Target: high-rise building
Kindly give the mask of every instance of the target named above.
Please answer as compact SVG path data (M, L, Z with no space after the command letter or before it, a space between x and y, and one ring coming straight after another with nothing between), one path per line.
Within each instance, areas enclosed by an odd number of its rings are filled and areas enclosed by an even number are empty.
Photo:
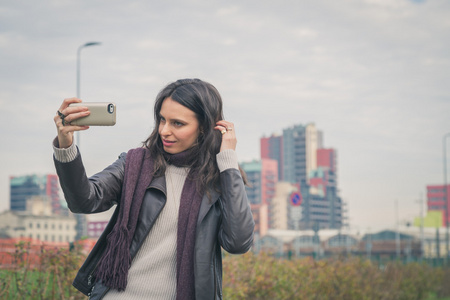
M322 149L317 149L317 167L320 168L324 169L328 171L330 177L332 176L333 178L329 178L329 183L330 185L332 181L337 187L337 157L336 150L331 148L326 149L324 148L320 148Z
M249 184L246 188L248 198L251 204L269 204L274 195L275 191L275 184L278 180L278 170L277 161L270 159L263 159L258 161L254 160L255 161L241 163L241 168L245 171Z
M320 168L313 172L312 178L310 178L310 184L308 184L301 186L301 193L303 198L302 209L302 218L300 224L302 229L326 228L337 229L344 226L345 218L345 206L342 200L339 196L337 187L328 181L328 172Z
M286 195L277 198L276 205L269 206L269 218L280 217L280 212L286 210L287 229L303 229L340 228L345 224L345 206L338 194L337 177L337 165L336 150L323 148L323 133L316 128L314 123L304 125L297 125L284 129L282 136L261 137L261 157L269 157L277 160L282 167L283 176L278 177L289 183L298 187L298 192L302 201L301 205L286 205ZM284 219L278 222L273 220L268 222L271 229L273 225L284 227Z
M448 205L450 202L450 183L445 190L445 185L429 185L425 188L427 188L427 207L428 211L442 211L442 218L443 222L442 226L446 226L447 223L449 223L450 209L450 205Z
M277 135L273 135L269 137L264 137L260 139L260 145L261 159L275 159L278 163L278 180L283 180L283 136Z
M308 182L308 174L317 167L317 150L322 144L321 138L322 136L321 132L316 129L315 125L311 123L305 126L301 125L297 125L283 130L283 172L284 170L283 180L288 182L295 183Z
M268 205L264 204L260 204L256 205L255 204L251 204L250 206L253 217L255 224L254 232L260 237L262 237L266 235L269 229L268 220L269 222L268 209Z
M32 174L34 175L16 176L10 176L10 211L27 211L27 200L34 196L44 196L48 197L52 209L52 213L59 214L65 209L61 205L61 201L60 201L58 177L54 174L40 175Z
M276 160L268 159L263 159L258 161L245 162L240 164L242 168L246 173L249 184L246 188L247 195L253 212L256 225L256 230L262 237L270 226L271 219L270 204L275 194L275 185L278 180L278 166Z
M283 181L279 181L281 182L277 182L275 195L270 206L271 215L272 221L271 225L271 229L286 230L293 228L288 224L296 217L301 218L301 208L292 209L290 201L291 194L295 192L299 192L298 186L294 184Z

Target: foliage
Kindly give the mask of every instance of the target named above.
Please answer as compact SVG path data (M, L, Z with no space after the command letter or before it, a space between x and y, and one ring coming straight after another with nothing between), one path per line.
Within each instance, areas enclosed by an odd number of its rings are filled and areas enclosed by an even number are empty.
M393 262L381 267L374 263L354 257L316 261L310 258L288 260L275 258L267 254L262 253L257 255L250 253L240 256L226 255L224 259L224 280L223 289L224 299L234 300L245 299L364 299L402 300L407 299L426 299L430 293L438 292L439 297L449 296L447 283L450 275L450 271L439 268L433 268L424 264L414 263L404 264Z
M223 262L224 275L223 288L224 299L230 300L251 299L310 299L314 300L331 299L376 299L385 300L422 299L426 300L449 299L450 293L450 268L434 268L425 264L415 263L404 264L393 262L380 267L377 263L353 257L343 257L338 259L318 260L307 258L289 260L276 258L266 253L256 254L248 253L240 256L225 255ZM0 269L0 299L85 299L84 295L74 289L71 284L80 265L85 257L80 245L74 245L74 249L41 247L37 264L31 259L29 242L18 242L15 252L11 254L14 262L10 269Z
M2 269L0 272L0 299L85 299L85 297L70 285L78 268L84 257L81 250L81 246L75 244L73 249L63 248L50 248L41 246L39 255L38 256L39 260L37 264L32 261L32 255L30 255L30 243L21 241L15 245L16 247L15 253L11 253L13 260L12 268L8 269Z

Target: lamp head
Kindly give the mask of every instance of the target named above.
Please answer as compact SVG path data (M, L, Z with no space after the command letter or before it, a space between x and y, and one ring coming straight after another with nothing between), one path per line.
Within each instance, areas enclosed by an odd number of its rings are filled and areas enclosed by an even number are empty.
M83 47L94 46L95 45L99 45L102 43L98 42L89 42L85 44L84 43Z

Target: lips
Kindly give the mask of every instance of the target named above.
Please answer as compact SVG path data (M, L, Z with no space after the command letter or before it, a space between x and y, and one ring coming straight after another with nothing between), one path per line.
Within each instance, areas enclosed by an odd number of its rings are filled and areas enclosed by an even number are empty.
M162 142L164 146L168 147L172 146L175 142L176 141L171 141L162 139Z

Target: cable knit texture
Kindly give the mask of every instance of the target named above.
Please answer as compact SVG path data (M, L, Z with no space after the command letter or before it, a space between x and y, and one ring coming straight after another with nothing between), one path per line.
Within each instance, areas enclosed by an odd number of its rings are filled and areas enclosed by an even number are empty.
M106 248L97 266L95 275L97 280L101 280L105 286L122 291L126 288L131 259L129 249L132 238L134 234L143 198L153 176L153 160L150 156L148 149L139 148L130 150L127 154L121 200L119 206L119 216L113 229L108 235ZM177 283L176 287L177 299L190 300L195 298L194 257L196 225L203 193L202 189L197 191L197 185L195 181L196 175L191 169L183 186L180 201L180 207L178 216L177 237L177 271L176 275ZM164 155L167 162L176 166L182 166L191 165L195 158L194 149L190 149L173 155L166 153Z
M130 244L134 234L141 206L145 192L153 177L153 160L149 158L149 150L142 148L138 148L129 150L127 155L121 200L118 208L119 214L115 225L107 238L107 246L97 266L95 274L96 278L101 280L105 286L121 291L126 288L128 271L131 263Z
M176 299L176 253L178 214L182 189L189 170L188 168L179 168L169 164L166 170L167 201L165 206L152 228L134 259L128 274L128 284L126 289L122 293L115 290L110 290L105 296L104 300L130 300L163 299L172 300Z

